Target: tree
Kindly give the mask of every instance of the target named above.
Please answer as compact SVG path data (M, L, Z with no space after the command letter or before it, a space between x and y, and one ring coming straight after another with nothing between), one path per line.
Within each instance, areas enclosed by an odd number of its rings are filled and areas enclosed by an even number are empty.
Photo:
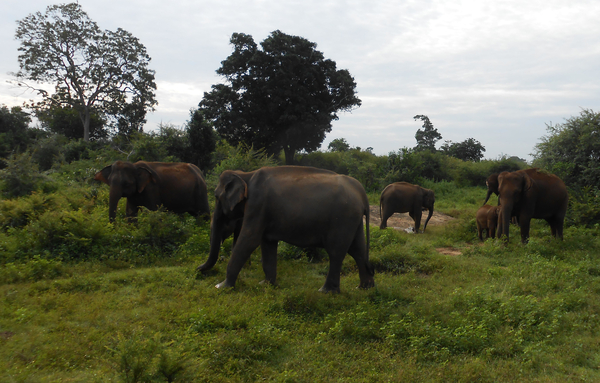
M428 116L424 115L417 115L413 117L416 121L419 119L423 121L423 130L420 129L416 132L415 137L417 142L417 146L415 147L415 151L421 151L425 150L433 152L437 151L436 150L435 145L442 137L441 135L429 120Z
M195 164L206 173L211 168L211 154L215 151L217 139L216 134L212 127L206 120L200 110L191 110L191 118L186 129L188 135L189 145L189 155L187 160Z
M346 138L336 138L330 142L328 146L328 150L332 152L344 152L350 150L350 146L345 139Z
M61 134L71 139L82 139L84 135L81 125L81 120L78 111L74 108L70 106L65 106L55 105L36 112L36 116L44 129L53 133ZM106 137L107 133L104 127L104 122L101 117L96 113L92 113L90 117L89 136L90 140L98 140Z
M535 147L533 166L543 168L559 176L568 186L581 188L588 186L600 188L600 113L596 113L592 110L583 109L579 116L567 118L564 124L547 125L548 135L543 137Z
M479 162L483 157L483 152L485 152L485 147L478 141L472 138L469 138L463 142L455 143L451 141L446 141L440 148L446 155L460 159L464 161L468 161Z
M260 49L249 34L234 33L230 41L234 48L232 54L223 61L217 73L225 78L226 84L213 85L211 91L205 94L199 106L205 116L214 126L217 132L232 145L242 142L257 148L265 148L269 154L277 154L283 149L287 165L293 163L295 153L300 150L308 152L317 150L325 138L325 134L331 131L331 121L336 120L338 111L349 111L362 104L355 94L356 82L347 70L337 70L335 62L326 58L316 48L316 44L301 37L288 35L277 30L271 33L261 44Z
M113 32L108 30L102 31L88 16L77 3L47 6L45 14L38 12L30 15L19 21L15 37L20 41L19 72L14 74L20 86L25 86L37 92L43 99L40 103L30 105L34 108L39 109L61 106L69 106L77 111L82 124L84 141L88 141L90 137L90 124L94 114L107 115L118 121L126 116L136 124L145 122L145 113L156 106L154 72L147 67L150 59L144 46L130 33L120 28ZM53 95L41 88L37 88L27 83L28 80L41 84L53 84L55 88Z

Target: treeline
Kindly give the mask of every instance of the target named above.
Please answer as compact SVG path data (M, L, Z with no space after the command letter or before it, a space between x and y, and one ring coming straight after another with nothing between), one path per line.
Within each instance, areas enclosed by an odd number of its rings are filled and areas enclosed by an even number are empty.
M94 171L116 160L177 161L194 163L203 170L209 182L226 169L252 170L267 165L281 165L287 162L283 152L278 155L268 155L264 149L240 145L234 146L221 139L214 129L206 122L198 111L193 111L187 124L182 129L162 124L156 132L136 132L128 136L121 135L90 141L68 138L64 135L29 126L30 118L19 108L0 107L0 147L2 159L0 175L0 191L5 199L26 195L36 190L47 190L53 188L52 175L66 165L78 162L74 167L81 181L88 181ZM534 160L531 165L516 157L506 156L492 160L463 160L442 146L439 150L417 146L413 148L402 148L384 155L375 155L371 149L352 148L342 139L334 140L328 149L296 155L295 164L327 169L354 177L362 183L368 192L378 192L392 182L403 181L419 184L426 182L453 182L459 187L470 186L485 186L485 180L490 174L516 170L534 166L556 174L564 180L570 191L570 210L568 223L592 225L600 222L600 162L597 157L600 152L600 116L590 110L583 110L580 116L571 117L564 123L548 127L548 134L535 147Z

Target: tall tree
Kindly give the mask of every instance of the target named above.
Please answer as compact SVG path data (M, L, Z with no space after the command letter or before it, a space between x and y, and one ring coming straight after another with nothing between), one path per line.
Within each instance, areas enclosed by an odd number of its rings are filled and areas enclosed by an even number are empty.
M483 152L485 152L485 147L478 141L473 138L469 138L466 140L458 143L454 143L451 141L446 141L440 148L446 155L460 159L464 161L468 161L479 162L483 157Z
M418 145L414 148L417 151L421 151L425 150L435 152L436 150L435 146L436 142L440 140L442 136L433 125L427 115L417 115L413 117L416 120L420 120L419 119L423 121L423 129L420 129L416 132L415 137Z
M15 37L20 41L19 72L14 74L19 84L26 86L40 94L43 98L41 102L31 106L38 109L60 106L70 106L78 112L82 125L84 140L88 141L90 137L90 123L94 113L110 116L117 120L126 116L133 119L136 125L145 120L145 113L156 105L154 71L148 68L150 58L144 46L130 33L120 28L115 31L102 30L91 20L78 3L71 3L48 6L44 14L38 12L30 15L19 21ZM45 89L26 83L30 80L37 84L53 84L55 88L54 93L50 95Z
M230 143L234 145L240 142L266 149L268 153L273 154L284 151L287 165L293 163L295 152L302 150L310 152L319 148L327 133L331 131L331 121L338 119L337 111L350 111L362 103L355 93L356 82L347 70L337 70L335 62L326 58L316 48L316 44L301 37L288 35L278 30L271 33L261 44L260 49L249 34L234 33L230 41L234 48L233 53L223 61L217 73L225 78L226 83L213 85L211 91L205 94L199 106L206 118L213 123L218 133Z

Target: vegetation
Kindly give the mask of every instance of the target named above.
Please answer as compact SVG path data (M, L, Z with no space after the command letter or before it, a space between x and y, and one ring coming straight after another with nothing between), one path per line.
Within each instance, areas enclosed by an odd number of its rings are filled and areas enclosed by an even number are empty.
M280 244L277 289L257 283L264 278L259 261L246 266L234 291L219 291L213 286L223 279L232 239L223 243L222 258L212 272L196 275L195 268L207 258L210 227L188 215L179 216L163 211L142 211L136 224L125 223L123 200L115 224L108 223L108 188L91 180L95 172L110 162L128 154L108 146L69 140L59 148L48 171L40 173L37 160L26 152L20 157L7 159L8 166L0 176L6 199L0 201L0 336L0 381L102 381L151 382L200 381L252 381L263 379L278 381L545 381L598 380L598 339L600 307L599 228L568 224L563 243L552 239L547 223L534 220L529 245L489 240L481 244L476 236L475 213L486 193L479 179L494 170L519 166L507 158L468 163L439 153L403 151L380 157L354 148L337 152L316 152L299 156L299 161L352 174L368 186L370 202L377 205L381 184L397 179L410 164L425 171L430 166L442 180L418 178L422 185L436 191L436 209L455 218L445 226L429 225L427 234L417 235L371 227L371 260L376 270L376 288L365 291L355 289L359 275L350 256L344 263L341 295L318 294L328 265L326 254ZM252 147L233 147L221 140L210 160L217 164L206 176L211 189L219 173L228 168L252 169L284 162ZM174 134L167 129L131 140L130 145L157 159L167 159L182 150L177 144L163 145ZM13 181L32 184L18 197L8 195Z
M77 111L81 124L82 136L85 141L90 140L90 127L94 116L99 114L112 117L120 132L128 134L132 131L139 131L144 123L146 110L152 110L156 103L155 93L154 71L147 67L150 59L144 46L130 33L120 28L116 31L102 30L91 20L78 3L71 3L48 6L45 13L37 12L18 21L16 39L20 41L19 72L15 74L18 84L27 86L43 97L42 103L32 106L43 114ZM35 88L28 80L37 84L42 83L54 85L56 90L51 95L44 88Z
M286 164L293 164L295 153L302 150L309 152L317 150L323 141L326 133L331 131L331 121L336 120L338 111L347 111L362 104L355 94L356 83L347 70L338 70L334 61L325 59L323 54L316 49L316 44L301 37L288 35L279 31L273 31L261 44L261 50L250 35L234 32L230 41L235 51L224 60L217 73L225 78L226 84L213 85L211 91L206 93L199 106L208 120L213 123L217 132L233 146L242 143L265 149L270 154L285 153Z

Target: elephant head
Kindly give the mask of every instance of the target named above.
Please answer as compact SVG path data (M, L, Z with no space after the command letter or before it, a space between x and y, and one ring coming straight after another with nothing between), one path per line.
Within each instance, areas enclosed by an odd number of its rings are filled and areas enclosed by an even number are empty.
M482 206L486 204L488 201L492 193L499 195L498 187L499 185L498 179L498 175L499 174L495 173L489 176L486 181L487 190L487 194L484 202Z
M434 210L435 196L433 190L423 188L423 194L422 207L428 209L429 212L426 220L423 227L423 232L425 232L426 227L433 214Z
M211 269L217 261L221 243L230 235L232 231L240 231L236 225L241 226L241 220L243 217L245 203L248 197L248 187L246 181L242 177L251 173L236 172L228 170L222 173L215 191L215 196L216 202L211 224L210 250L208 260L196 269L200 271L205 271ZM236 236L234 232L234 241Z
M105 183L110 186L109 199L109 218L111 222L115 220L118 203L121 197L129 198L137 194L141 194L150 183L156 183L158 178L157 173L143 162L139 162L134 164L130 162L117 161L110 165L105 167L95 175L94 179Z
M503 234L508 237L509 229L509 225L514 212L518 212L521 201L526 193L530 190L534 182L527 172L521 171L517 171L515 172L503 172L499 174L498 179L499 187L498 185L500 205L500 212L498 222L498 229L497 233L499 238Z

